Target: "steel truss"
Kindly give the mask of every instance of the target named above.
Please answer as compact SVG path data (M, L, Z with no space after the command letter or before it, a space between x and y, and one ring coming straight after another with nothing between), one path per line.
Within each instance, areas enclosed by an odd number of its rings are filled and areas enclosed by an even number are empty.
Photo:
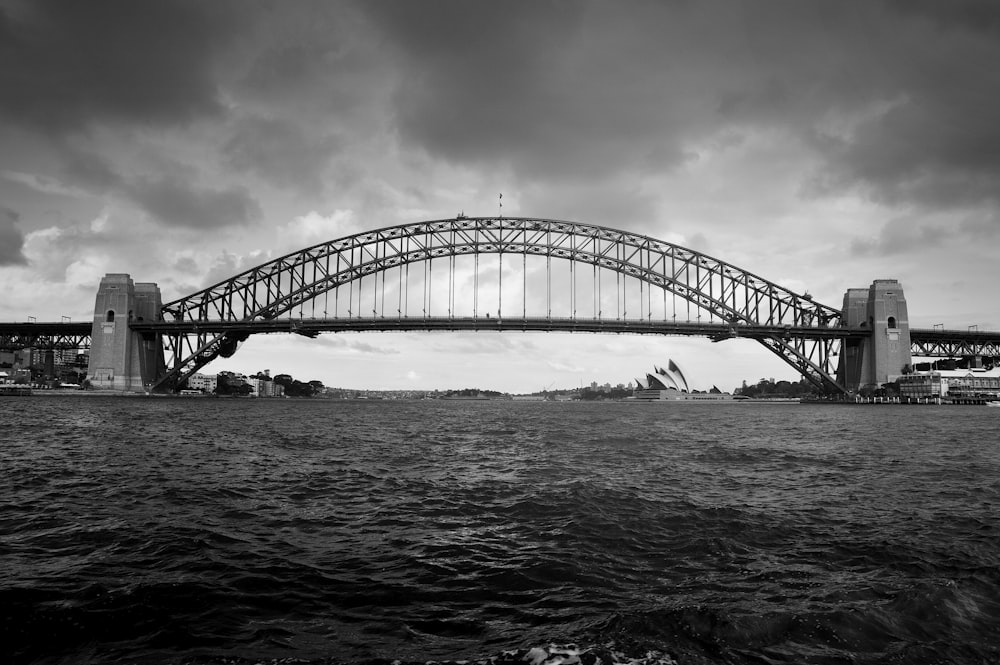
M1000 359L1000 334L993 332L968 330L970 331L911 329L911 352L914 357L926 357L969 358Z
M28 348L53 349L89 349L93 324L89 322L50 322L46 323L0 323L0 351L13 351Z
M646 298L654 288L679 297L703 312L728 324L729 332L718 338L741 336L741 329L768 327L785 332L753 337L819 387L844 391L836 380L836 368L831 364L842 339L828 334L841 326L841 312L719 259L651 237L598 226L536 218L459 218L406 224L361 233L309 247L247 270L229 279L163 306L164 320L175 329L164 334L168 372L153 389L173 389L215 357L228 357L251 332L245 324L272 321L328 292L370 276L384 273L398 267L403 282L403 267L449 257L452 272L455 257L494 254L542 257L570 262L570 269L583 264L635 279L647 286ZM209 322L234 324L231 330L209 330ZM576 293L571 291L572 311L576 318ZM547 263L547 282L551 280L551 264ZM813 334L802 330L822 330L827 334ZM414 318L397 311L398 319ZM348 314L362 319L361 312Z

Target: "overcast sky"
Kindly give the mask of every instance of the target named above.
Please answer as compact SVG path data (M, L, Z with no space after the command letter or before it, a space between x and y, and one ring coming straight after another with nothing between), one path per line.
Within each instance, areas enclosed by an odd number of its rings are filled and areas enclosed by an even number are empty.
M899 278L905 290L912 326L1000 329L1000 263L1000 2L959 0L698 2L690 1L179 2L0 0L0 320L90 320L100 276L113 271L158 284L169 301L290 251L366 229L453 216L494 214L502 191L505 214L566 219L639 232L709 253L838 308L847 287L866 287L876 278ZM734 388L742 379L797 378L778 358L752 342L713 343L695 338L544 334L368 334L252 337L234 357L207 369L266 369L337 386L397 388L472 387L518 391L629 380L674 357L695 388Z

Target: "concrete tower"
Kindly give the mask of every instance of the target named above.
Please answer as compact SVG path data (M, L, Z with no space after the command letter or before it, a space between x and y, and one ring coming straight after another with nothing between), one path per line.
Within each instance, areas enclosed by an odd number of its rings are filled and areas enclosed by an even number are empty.
M160 319L161 297L156 283L133 283L128 274L107 274L101 281L96 299L88 373L88 378L94 388L139 392L143 392L165 372L162 345L156 334L142 335L129 329L130 323L140 321L156 321Z
M842 320L846 326L868 328L872 331L867 339L847 342L842 350L838 372L838 380L849 389L875 388L898 379L911 364L910 339L907 308L903 291L898 280L875 280L868 289L850 289L845 293L842 314Z

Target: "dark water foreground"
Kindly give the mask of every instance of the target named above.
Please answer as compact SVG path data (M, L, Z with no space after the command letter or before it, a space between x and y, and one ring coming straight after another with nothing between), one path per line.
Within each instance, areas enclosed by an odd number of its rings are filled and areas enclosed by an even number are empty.
M829 407L788 404L601 404L480 402L345 402L31 397L3 402L0 436L0 663L248 663L263 660L333 662L460 660L595 665L639 659L661 663L1000 663L1000 412L982 407Z

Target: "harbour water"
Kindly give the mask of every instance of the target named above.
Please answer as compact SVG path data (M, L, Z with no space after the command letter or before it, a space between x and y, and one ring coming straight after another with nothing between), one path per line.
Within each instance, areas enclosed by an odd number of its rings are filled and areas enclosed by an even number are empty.
M63 398L34 396L4 402L0 423L0 657L3 663L245 663L265 661L344 663L454 661L541 662L540 646L563 645L565 663L641 659L661 663L1000 663L1000 449L997 410L980 407L860 407L787 404L444 402Z

